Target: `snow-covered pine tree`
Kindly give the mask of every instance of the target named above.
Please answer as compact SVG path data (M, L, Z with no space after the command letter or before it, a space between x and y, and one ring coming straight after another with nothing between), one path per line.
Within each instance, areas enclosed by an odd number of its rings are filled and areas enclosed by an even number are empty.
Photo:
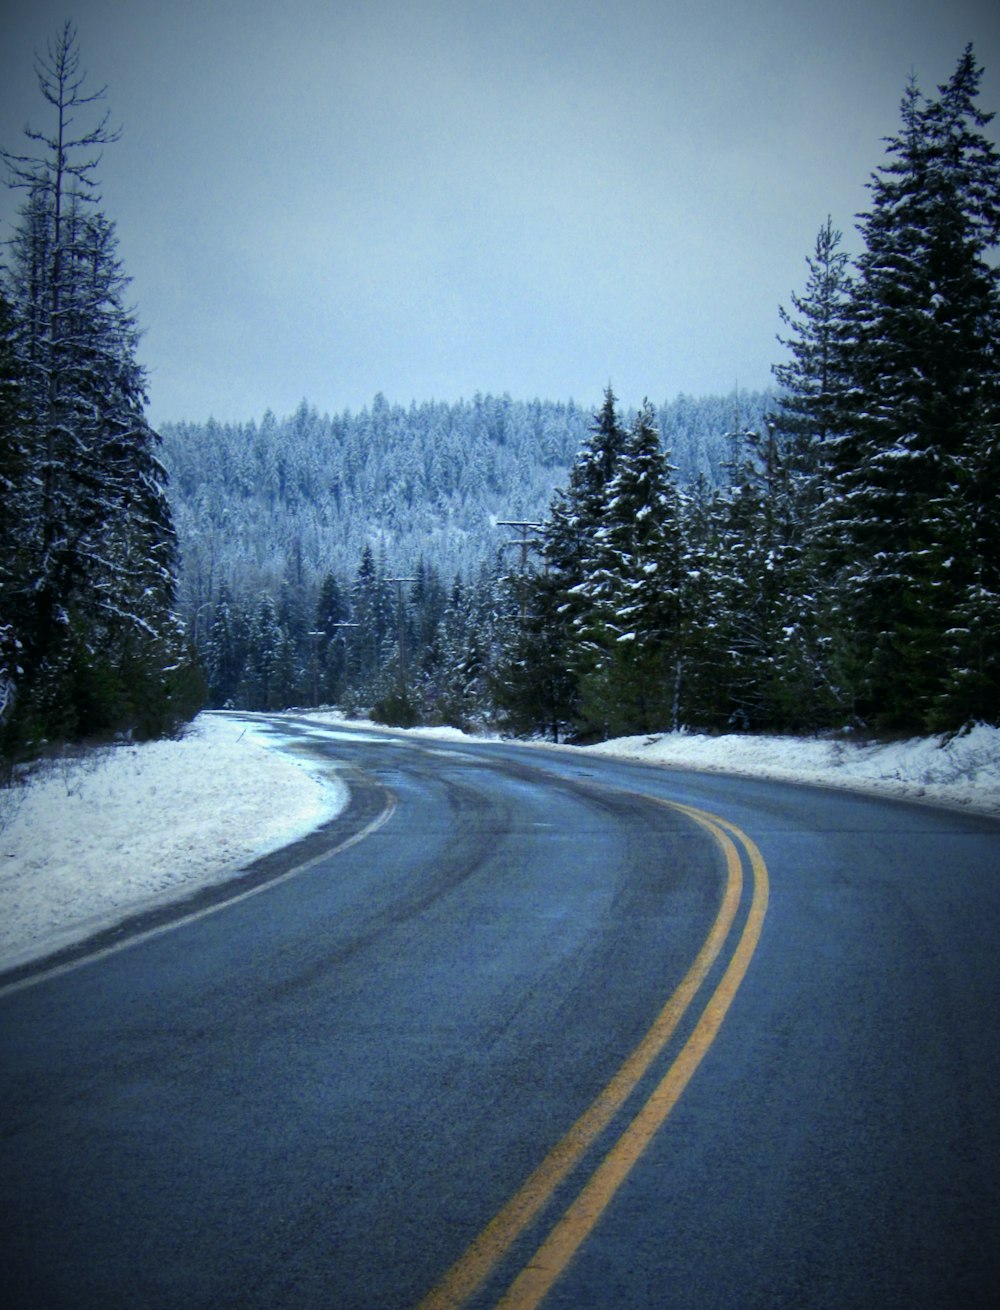
M713 487L701 476L682 498L681 580L680 677L677 720L679 726L722 727L730 723L731 708L726 681L728 635L723 607L727 557L723 547L724 510L729 492Z
M501 637L501 650L493 675L493 698L505 727L519 735L547 734L556 742L575 727L579 710L579 685L574 662L578 653L569 643L570 631L564 610L565 595L556 576L546 572L534 572L511 587L509 574L506 578L507 605L501 607L501 621L496 625ZM528 606L522 605L522 595L527 588Z
M995 518L979 480L990 467L998 420L997 300L999 275L994 256L1000 236L1000 156L981 131L990 118L975 106L981 74L969 46L936 100L926 100L911 81L901 105L902 131L888 142L888 160L870 181L872 204L858 224L866 246L857 263L841 366L846 379L844 412L827 447L832 486L825 516L825 538L831 559L845 552L835 580L837 642L843 679L854 691L859 717L887 728L952 726L978 702L984 713L996 716L997 667L983 649L976 629L996 633Z
M208 685L210 704L215 708L235 707L244 675L248 643L247 623L241 608L234 602L227 585L223 584L220 589L202 654Z
M804 549L804 487L809 485L800 467L798 443L770 424L763 433L747 431L734 435L738 449L731 486L717 493L711 503L712 548L706 563L710 575L709 662L715 669L717 707L725 712L725 723L747 730L810 730L825 723L827 697L809 553Z
M280 622L276 606L271 596L265 593L260 598L256 609L250 618L247 630L247 652L238 698L239 707L260 711L283 709L290 705L294 682L293 652L287 633Z
M489 700L490 645L492 609L490 604L491 580L485 577L466 584L460 574L455 576L434 639L439 656L432 670L428 670L428 691L434 693L423 700L421 710L425 720L465 728L485 716Z
M3 153L12 185L28 192L3 276L14 310L13 348L24 379L25 431L29 471L22 492L26 548L31 557L30 588L11 599L23 616L21 734L75 735L129 727L147 735L171 727L184 711L170 700L184 659L183 634L174 615L176 544L155 435L145 419L145 377L136 357L139 331L123 297L127 282L118 259L114 229L97 207L94 176L100 147L116 139L105 116L89 131L74 125L104 93L85 94L74 29L68 22L37 64L39 86L53 118L48 132L28 131L32 154Z
M934 303L948 350L944 371L948 387L935 408L935 421L943 427L956 426L954 475L941 508L943 533L959 550L944 566L956 575L953 584L954 601L946 637L947 666L942 687L928 719L928 726L949 729L977 720L1000 724L1000 387L1000 154L981 131L996 117L975 105L982 73L967 46L952 78L927 107L928 166L941 211L941 232L935 252L945 266L937 273Z
M543 680L552 687L553 713L578 718L578 694L564 685L565 673L575 678L588 661L579 646L580 619L588 603L578 591L598 566L597 535L605 521L609 486L617 471L619 459L627 437L617 412L617 400L610 385L605 391L604 402L571 468L567 487L556 492L543 530L542 551L547 568L531 607L545 623L536 636L549 653L547 658L565 672Z
M26 474L29 467L23 382L13 345L14 317L10 303L0 289L0 595L3 599L0 608L0 726L13 712L21 671L21 633L24 629L24 615L19 612L14 598L19 596L23 607L27 588L28 564L24 531L28 503Z
M842 233L834 228L829 216L817 235L813 256L807 257L808 275L804 294L791 296L793 313L779 306L779 316L791 335L777 339L790 353L792 359L771 368L780 389L774 423L786 439L785 447L798 479L811 478L799 491L813 506L822 499L822 487L816 481L818 457L823 444L838 425L837 417L844 403L843 362L843 341L846 333L845 310L850 287L849 256L841 249Z
M614 735L663 729L676 722L681 598L681 540L678 497L667 455L662 449L653 408L647 400L640 409L616 456L614 473L605 488L603 519L592 538L590 572L572 591L576 607L574 626L580 665L582 727L586 731Z
M320 585L315 616L315 630L323 634L318 640L319 690L321 702L335 702L339 695L346 669L347 628L343 626L350 621L350 612L346 597L334 573L328 570L324 575Z
M571 468L567 487L555 493L545 527L544 551L549 567L562 575L567 590L583 580L591 564L592 541L603 522L607 501L607 487L617 471L618 460L627 436L617 413L617 401L610 386L605 391L604 402Z
M357 698L362 705L371 705L382 690L380 675L387 656L386 646L392 627L391 600L384 569L376 560L374 551L370 544L365 544L351 591L351 611L353 620L358 626L351 630L348 651L348 681L353 698Z
M803 295L792 293L792 314L779 306L779 315L791 334L778 340L790 351L791 359L771 369L780 387L777 409L768 419L766 434L756 432L748 443L749 464L746 471L755 489L744 493L757 501L754 553L764 564L759 589L758 638L764 638L757 712L758 721L772 727L816 728L834 711L835 696L830 688L824 635L829 607L823 583L829 545L817 531L819 512L829 493L826 471L826 445L833 432L844 427L846 314L851 287L848 255L841 248L842 237L829 216L817 235L813 255L807 258L808 275Z

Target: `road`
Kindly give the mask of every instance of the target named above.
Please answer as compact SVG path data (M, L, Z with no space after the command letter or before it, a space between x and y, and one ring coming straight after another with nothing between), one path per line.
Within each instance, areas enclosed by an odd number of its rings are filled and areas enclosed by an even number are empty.
M634 765L564 751L316 729L282 720L289 746L338 762L352 786L352 806L325 831L257 865L236 886L148 918L43 968L0 979L0 1288L9 1307L387 1310L726 1308L992 1306L1000 1274L1000 822L971 815L842 792Z

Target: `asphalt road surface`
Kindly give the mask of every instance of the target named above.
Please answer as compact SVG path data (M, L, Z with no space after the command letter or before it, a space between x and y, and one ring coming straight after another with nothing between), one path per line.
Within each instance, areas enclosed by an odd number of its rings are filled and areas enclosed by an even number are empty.
M41 1309L455 1310L458 1306L598 1310L993 1306L1000 1278L1000 822L952 811L828 790L631 765L568 752L317 729L281 720L290 745L336 761L352 785L352 806L325 830L250 869L246 877L0 982L0 1304Z

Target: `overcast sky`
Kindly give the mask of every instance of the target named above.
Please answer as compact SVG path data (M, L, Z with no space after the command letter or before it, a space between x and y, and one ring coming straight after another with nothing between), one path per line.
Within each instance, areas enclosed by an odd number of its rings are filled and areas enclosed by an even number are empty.
M899 103L911 72L928 93L949 77L969 40L986 69L981 105L1000 110L1000 4L992 0L452 0L0 0L0 141L18 151L24 122L48 126L31 65L67 16L74 20L91 86L108 85L108 104L124 135L101 162L103 208L116 225L141 324L153 421L289 414L303 397L323 411L362 408L381 390L390 401L455 400L479 391L596 404L609 381L624 404L766 386L780 358L778 306L804 285L805 259L828 212L855 250L854 215L866 205L866 180L884 158L883 138L899 127ZM0 198L4 237L21 196Z

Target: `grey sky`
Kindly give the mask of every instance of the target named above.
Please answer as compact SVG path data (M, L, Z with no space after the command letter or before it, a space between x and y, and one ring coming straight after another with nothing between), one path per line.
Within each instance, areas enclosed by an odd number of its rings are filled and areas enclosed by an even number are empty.
M985 70L982 105L1000 111L1000 5L994 0L607 0L193 0L0 0L0 140L18 150L24 121L46 125L31 62L68 15L78 28L84 66L125 131L101 163L104 209L116 224L141 323L154 422L289 413L303 396L322 410L360 409L380 390L392 401L451 400L481 391L595 404L609 380L624 404L769 384L779 309L804 282L806 256L828 212L854 249L854 214L866 204L865 183L882 158L911 71L926 92L947 78L970 39ZM18 199L0 198L5 236Z

